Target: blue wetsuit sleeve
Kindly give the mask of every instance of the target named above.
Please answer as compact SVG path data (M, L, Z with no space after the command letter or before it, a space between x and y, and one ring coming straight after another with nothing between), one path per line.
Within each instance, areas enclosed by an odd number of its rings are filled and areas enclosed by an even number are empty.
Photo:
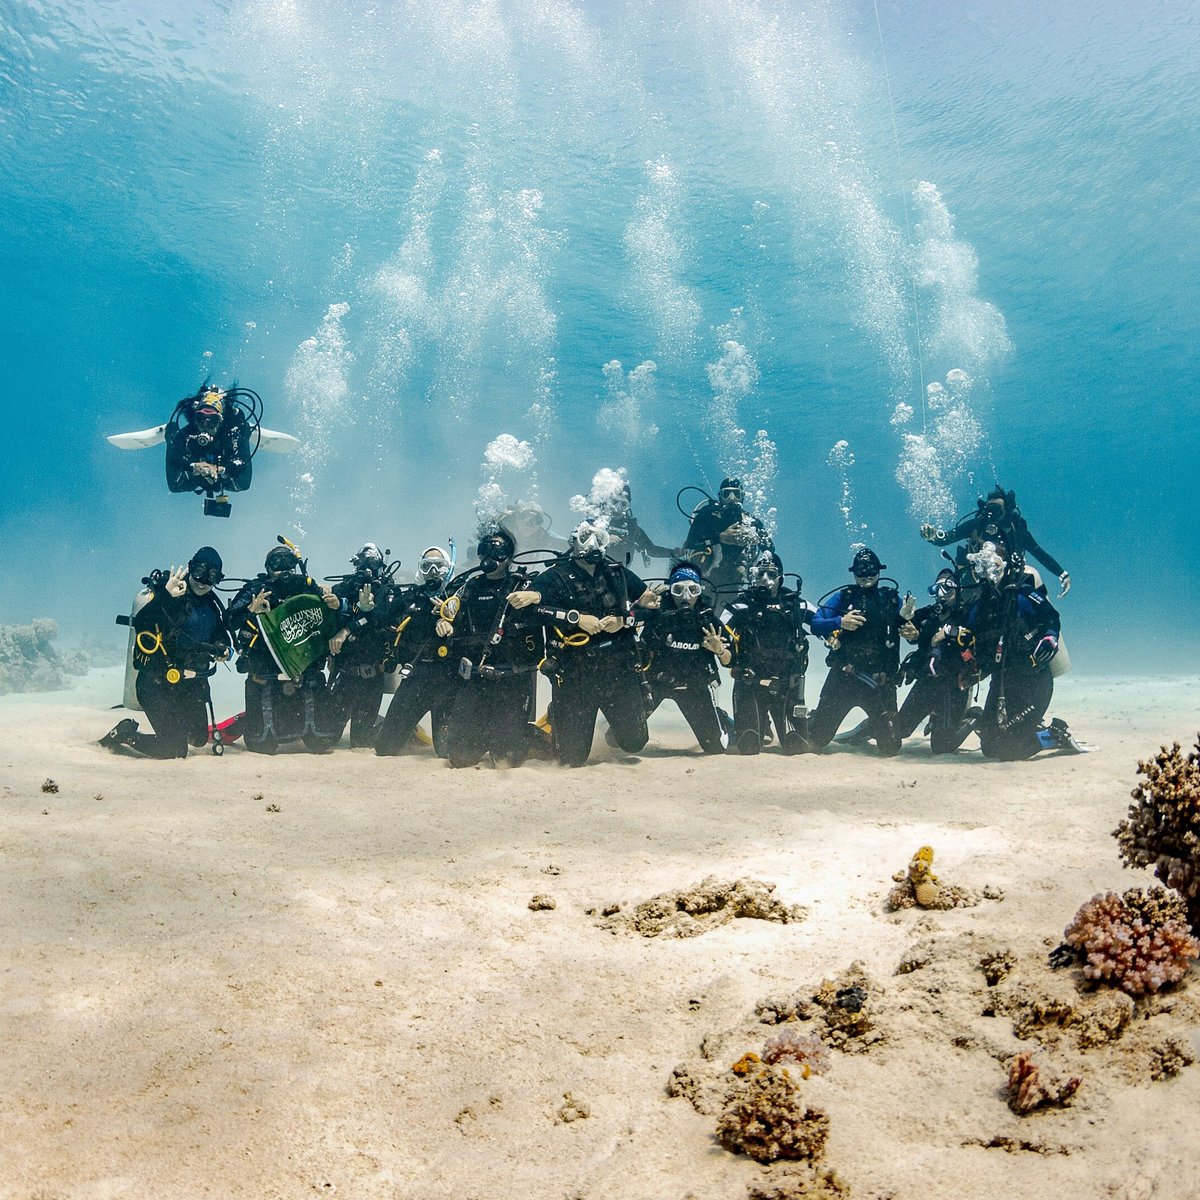
M848 602L848 596L845 590L841 590L818 608L811 622L811 628L814 635L821 637L826 637L841 628L841 618L847 610Z

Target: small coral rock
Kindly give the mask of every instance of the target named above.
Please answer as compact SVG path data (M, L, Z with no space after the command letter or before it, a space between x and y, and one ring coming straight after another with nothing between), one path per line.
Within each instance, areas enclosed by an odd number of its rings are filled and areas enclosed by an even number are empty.
M795 1164L782 1170L768 1182L751 1185L746 1200L847 1200L851 1194L849 1186L832 1170L821 1171L806 1164Z
M1081 1082L1080 1077L1073 1077L1063 1082L1048 1076L1044 1076L1030 1054L1022 1053L1015 1056L1010 1065L1007 1088L1009 1108L1018 1115L1024 1115L1048 1107L1064 1107L1069 1105Z
M57 794L59 791L59 786L55 780L47 778L41 786L41 792L48 794Z
M556 901L550 896L546 894L537 894L532 897L528 903L528 908L532 911L546 911L556 909Z
M719 1118L716 1131L718 1139L727 1150L745 1154L759 1162L768 1163L781 1159L816 1160L822 1156L828 1136L829 1120L822 1110L804 1106L798 1082L785 1066L762 1065L733 1093Z
M786 905L774 896L775 884L747 878L725 883L709 876L694 887L658 895L640 904L629 914L620 914L608 922L607 928L627 928L644 936L693 937L736 918L748 918L787 923L803 920L807 913L802 907Z

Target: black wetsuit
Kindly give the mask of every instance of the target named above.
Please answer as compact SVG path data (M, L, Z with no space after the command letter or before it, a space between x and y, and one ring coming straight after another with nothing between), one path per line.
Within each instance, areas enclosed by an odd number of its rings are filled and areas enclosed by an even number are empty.
M459 683L458 659L452 654L449 638L440 637L435 630L440 617L436 606L453 593L454 582L444 589L441 583L433 581L398 590L388 614L388 623L393 632L392 660L401 666L400 680L375 740L376 753L381 756L395 756L406 752L414 739L418 723L426 713L430 714L434 748L439 757L446 757L446 728Z
M322 596L320 587L307 575L295 572L273 577L263 572L242 587L228 608L228 623L241 650L237 669L246 673L244 722L240 726L248 750L274 755L280 744L301 740L313 752L326 752L339 742L342 728L331 706L324 669L324 656L306 667L298 682L279 678L279 669L248 607L258 592L266 590L272 608L298 594Z
M816 708L808 718L808 740L814 748L824 747L833 739L844 717L856 707L867 713L869 736L874 737L879 754L890 756L899 753L901 741L895 728L899 658L900 597L894 588L883 586L867 588L854 584L840 589L822 604L811 622L813 633L826 638L832 645L827 660L829 670ZM866 616L866 623L855 631L842 630L839 619L853 608Z
M705 753L721 753L727 748L729 740L726 715L717 707L716 694L719 678L715 656L703 646L705 628L720 628L720 622L711 608L699 602L693 606L679 605L668 592L658 610L646 610L642 635L642 644L647 665L646 674L650 687L653 713L665 700L674 701L688 723Z
M684 548L690 557L702 563L705 576L715 588L728 588L745 584L750 563L764 551L773 551L774 544L762 521L745 512L740 504L724 504L717 500L708 500L694 511ZM747 545L723 543L719 538L728 528L740 524L748 526L749 536ZM720 553L714 565L711 556Z
M963 543L956 552L956 561L961 568L967 566L967 552L978 548L984 541L1002 539L1010 551L1021 551L1026 558L1032 556L1057 578L1063 574L1064 568L1053 556L1039 545L1019 511L1007 512L996 521L982 508L960 520L954 528L930 539L933 545L945 546Z
M181 597L173 597L163 588L155 588L152 599L132 617L135 640L134 660L138 668L136 695L153 729L153 733L132 732L124 742L140 753L162 760L187 756L188 746L204 746L208 740L209 677L214 669L214 660L228 650L230 642L222 606L213 592L197 597L189 587ZM169 682L178 673L178 682Z
M330 695L336 717L344 731L347 721L350 727L350 744L352 748L374 746L385 683L385 663L391 650L393 634L388 623L395 588L388 582L364 574L352 576L334 585L332 589L342 603L338 615L340 628L348 629L349 633L339 652L330 658ZM359 597L365 583L370 583L374 605L365 611L359 608Z
M804 626L812 620L815 611L797 592L781 586L775 596L756 587L740 593L720 617L733 636L733 715L735 744L742 753L756 753L774 725L776 740L785 753L795 753L807 748L806 728L802 712L805 702L805 679L808 663L808 641Z
M481 573L469 577L457 593L461 606L455 618L451 652L461 678L449 715L446 736L447 757L452 768L476 765L488 753L515 766L524 760L529 750L535 707L537 668L544 654L544 634L540 618L528 608L516 610L506 603L510 592L528 587L525 575L511 571L498 580Z
M1022 576L1019 584L987 588L966 619L976 635L980 660L987 665L992 680L979 726L981 746L985 757L1008 761L1028 759L1044 748L1037 732L1053 695L1053 677L1048 663L1034 663L1031 656L1041 639L1051 634L1057 641L1060 630L1060 617L1042 587L1034 587L1030 577Z
M647 709L631 606L646 591L644 582L626 568L606 559L590 573L575 560L562 560L538 576L529 586L543 597L536 610L546 628L547 658L543 669L552 682L552 700L549 714L556 757L565 766L582 767L590 755L598 711L605 715L616 743L629 754L642 750L648 738ZM615 633L582 634L570 614L620 617L623 626Z
M980 679L975 657L975 639L971 629L958 623L966 617L955 608L936 603L916 610L912 619L919 632L917 645L902 664L902 675L913 684L895 718L895 733L901 739L911 736L926 717L930 718L931 751L935 754L952 753L960 747L973 728L965 719L972 686ZM935 647L931 640L940 629L944 638Z
M165 457L166 477L169 490L175 493L186 492L213 495L226 491L245 491L250 487L253 473L251 427L237 410L231 410L213 435L204 434L189 420L173 430L168 426ZM225 469L214 482L193 474L192 463L203 462Z

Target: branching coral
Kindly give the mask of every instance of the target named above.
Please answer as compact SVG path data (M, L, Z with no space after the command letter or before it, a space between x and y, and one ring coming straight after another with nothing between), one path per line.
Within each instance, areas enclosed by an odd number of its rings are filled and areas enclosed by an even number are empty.
M1200 739L1198 735L1195 750L1184 756L1177 742L1168 750L1165 746L1151 759L1139 762L1138 771L1144 778L1132 792L1133 803L1113 834L1118 840L1120 857L1128 867L1153 866L1155 877L1184 896L1187 922L1195 930L1200 929Z
M1019 1115L1026 1115L1039 1109L1055 1106L1063 1107L1069 1104L1081 1082L1080 1077L1073 1077L1062 1083L1042 1076L1041 1071L1030 1054L1022 1053L1015 1056L1010 1065L1007 1088L1009 1108Z
M1081 907L1065 931L1066 942L1086 955L1084 970L1086 977L1114 985L1132 996L1142 995L1179 981L1186 974L1190 960L1200 955L1200 943L1190 935L1186 919L1186 906L1182 897L1159 888L1133 888L1120 895L1110 891L1095 896Z
M822 1110L804 1106L797 1080L785 1066L764 1064L746 1078L745 1082L731 1095L718 1121L716 1133L721 1144L730 1151L744 1154L766 1164L781 1159L817 1160L822 1155L828 1135L829 1118Z

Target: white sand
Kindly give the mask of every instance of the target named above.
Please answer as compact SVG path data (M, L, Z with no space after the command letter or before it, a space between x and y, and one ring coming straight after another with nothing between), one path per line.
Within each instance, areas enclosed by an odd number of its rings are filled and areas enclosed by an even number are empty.
M678 721L655 721L651 746L635 763L598 746L597 762L577 772L535 762L517 771L451 771L426 753L387 761L363 751L261 758L240 750L165 764L111 755L93 743L116 718L105 710L118 691L113 672L94 672L77 692L1 701L0 945L0 1195L6 1198L347 1197L726 1200L777 1174L719 1148L712 1118L664 1092L673 1065L686 1060L716 1072L775 1032L753 1016L760 997L808 991L859 958L877 987L872 1009L886 1038L864 1055L838 1053L809 1093L832 1120L826 1159L860 1199L965 1200L1003 1195L1180 1199L1200 1194L1200 1064L1158 1083L1126 1040L1082 1054L1066 1036L1047 1050L1013 1037L1011 1020L987 1016L976 945L999 943L1035 971L1079 905L1096 891L1150 882L1121 868L1110 832L1124 813L1137 762L1167 740L1191 741L1200 719L1200 680L1063 679L1053 708L1100 752L1010 765L984 763L976 752L936 761L916 739L893 761L840 749L821 757L702 758ZM801 924L737 920L696 938L671 940L604 931L585 910L617 900L625 906L709 876L771 880L784 900L809 908ZM1002 887L1007 898L952 912L882 912L890 877L925 842L944 881ZM1073 1107L1016 1118L1004 1104L1005 1057L1023 1047L1084 1077ZM1143 1026L1192 1038L1191 985ZM896 976L896 965L916 942L939 946L929 969ZM567 1092L590 1110L587 1119L555 1121ZM529 911L535 892L553 896L554 911ZM721 1050L707 1065L698 1048L708 1034Z

